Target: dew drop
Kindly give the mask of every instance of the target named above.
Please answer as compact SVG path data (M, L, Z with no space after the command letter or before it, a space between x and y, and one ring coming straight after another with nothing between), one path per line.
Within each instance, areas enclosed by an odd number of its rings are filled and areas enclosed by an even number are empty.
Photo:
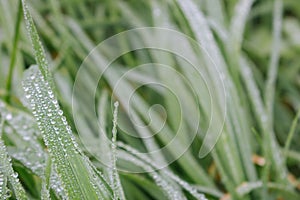
M17 179L18 175L17 173L13 173L12 175L15 179L16 177Z
M6 115L6 120L11 120L12 119L12 115L10 113Z
M63 111L61 110L59 110L58 113L61 117L63 115Z

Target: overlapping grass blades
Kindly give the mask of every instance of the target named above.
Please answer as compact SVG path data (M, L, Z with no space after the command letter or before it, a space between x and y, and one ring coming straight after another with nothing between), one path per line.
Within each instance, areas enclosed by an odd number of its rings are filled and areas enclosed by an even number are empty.
M127 199L201 199L203 192L208 199L235 199L239 200L262 199L299 199L299 166L300 158L298 141L300 136L298 123L299 113L295 116L296 110L299 110L299 37L300 29L299 20L300 2L293 0L234 0L222 1L218 0L122 1L77 1L61 0L41 1L29 0L30 12L25 8L26 28L31 32L30 36L37 59L38 67L34 67L26 72L25 83L36 88L40 85L44 88L51 89L50 93L43 92L43 97L34 97L34 101L47 99L54 95L59 104L70 126L74 127L72 115L72 88L80 63L97 44L116 33L136 27L155 26L169 28L186 34L203 45L221 73L227 90L226 104L227 116L222 134L217 144L207 158L201 160L197 156L201 142L206 141L203 137L209 118L209 96L205 94L205 88L192 76L187 76L199 91L199 102L193 102L193 98L184 82L175 78L159 68L132 73L124 83L119 91L110 96L115 84L123 74L142 63L156 62L171 66L184 75L191 75L192 72L186 62L174 55L159 51L140 50L126 53L116 60L97 88L95 100L100 124L100 131L90 110L86 109L85 99L89 91L94 72L84 74L82 85L84 89L78 92L82 100L80 116L80 129L76 131L86 133L84 140L91 141L92 148L88 149L90 160L77 151L76 143L70 143L75 148L66 148L68 152L78 152L78 157L74 158L60 149L64 160L80 159L85 165L80 168L87 170L85 182L96 177L95 185L86 184L88 188L99 188L93 197L116 199L123 196L120 186L120 177ZM45 147L42 138L55 125L50 122L56 115L44 108L53 102L43 102L43 113L47 120L37 122L23 105L31 106L31 96L22 106L19 96L20 81L24 70L34 59L30 42L25 38L26 30L20 19L22 7L18 7L19 1L0 0L0 98L7 102L1 112L4 122L3 134L1 146L5 149L6 158L12 157L12 167L17 172L21 184L16 185L25 188L28 198L40 199L67 199L72 188L63 183L62 171L72 177L81 176L68 163L68 169L56 172L53 151L49 154L52 148ZM170 86L183 100L181 105L188 108L181 122L180 112L173 97L159 88L148 85L139 90L131 106L136 123L147 125L148 110L153 102L161 104L167 111L166 129L160 134L153 135L158 126L151 124L145 129L137 126L132 128L138 136L153 136L150 140L133 138L124 133L120 125L132 125L122 118L131 114L124 108L124 100L128 97L126 93L132 91L135 85L143 85L149 81L162 83ZM95 55L100 63L105 63L114 52L134 46L139 40L147 44L165 43L167 38L144 33L140 38L134 37L117 41ZM210 84L214 85L217 90L212 90L214 96L218 96L221 92L212 63L203 59L202 53L177 41L173 45L183 49L201 63ZM162 170L154 170L163 164L183 146L189 137L196 117L195 111L201 109L200 129L197 137L183 156ZM4 169L0 159L0 199L20 197L9 180L8 169ZM111 139L112 119L109 101L120 101L119 117L118 148L111 148ZM176 134L176 130L179 120L182 124L180 140L177 148L169 148L167 153L143 157L141 152L147 153L166 145ZM54 59L49 62L57 88L53 86L52 76L48 69L45 54L38 39L37 29L45 45L49 58ZM118 157L118 167L129 169L140 169L149 173L134 174L125 172L117 172L115 163ZM213 98L213 105L217 112L222 111L222 98ZM163 117L155 110L152 116L156 125L164 121ZM47 130L41 134L42 122L51 124ZM30 79L33 72L42 83ZM70 129L62 127L59 132L66 133ZM83 185L76 179L77 188L82 189ZM34 18L37 30L33 25L30 13ZM65 135L59 134L56 142L61 146L58 137ZM212 124L217 125L221 121L217 120ZM66 134L69 138L73 138L72 134ZM71 162L73 166L78 166L76 162ZM95 159L101 157L101 162Z
M1 186L0 193L0 197L6 199L8 196L7 183L8 181L11 185L13 190L14 196L15 194L16 199L20 200L27 199L27 197L25 191L18 178L18 174L13 169L10 156L7 154L7 150L2 139L3 124L6 118L10 119L12 116L8 113L4 113L3 111L4 103L0 101L0 177L1 181L0 188Z
M69 199L95 199L99 198L108 199L110 194L108 192L105 188L99 188L97 183L103 181L95 173L87 163L80 151L72 133L71 129L64 116L55 97L53 90L54 89L51 75L49 71L46 56L27 6L25 1L22 1L27 30L32 42L36 60L39 67L35 66L31 67L26 73L23 83L23 87L31 109L40 129L51 158Z

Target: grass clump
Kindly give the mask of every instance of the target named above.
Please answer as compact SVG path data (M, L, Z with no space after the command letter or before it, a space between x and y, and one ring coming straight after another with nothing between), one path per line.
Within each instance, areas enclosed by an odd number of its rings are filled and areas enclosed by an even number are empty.
M222 1L215 0L123 1L86 1L52 0L48 2L36 0L0 0L0 199L188 199L247 199L299 199L300 150L299 145L299 64L300 4L294 0ZM159 32L149 31L145 27L160 27ZM116 40L105 39L117 34ZM186 40L181 40L179 36L188 36ZM94 48L101 42L101 48Z

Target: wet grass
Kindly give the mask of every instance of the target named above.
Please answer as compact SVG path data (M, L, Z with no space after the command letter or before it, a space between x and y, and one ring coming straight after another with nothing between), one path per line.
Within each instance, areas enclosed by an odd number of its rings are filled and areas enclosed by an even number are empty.
M299 21L300 2L292 0L257 1L247 0L235 1L203 0L135 1L85 1L53 0L46 2L38 0L16 1L0 0L0 188L0 199L173 199L299 199L300 151L299 141L300 85L299 69L300 25ZM144 27L163 27L158 31L144 31L121 35L113 41L104 41L109 37L130 29ZM189 37L182 41L177 33ZM102 46L89 54L102 41ZM153 48L134 49L141 46ZM164 51L157 47L167 47ZM119 56L110 63L115 55ZM103 72L100 81L98 75ZM79 67L86 66L86 71Z

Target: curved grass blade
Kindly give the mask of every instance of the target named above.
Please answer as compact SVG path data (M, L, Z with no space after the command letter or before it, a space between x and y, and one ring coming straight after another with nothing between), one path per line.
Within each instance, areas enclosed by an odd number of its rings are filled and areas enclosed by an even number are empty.
M96 187L96 181L91 173L92 171L85 161L79 149L71 130L55 97L49 83L45 79L37 67L33 66L27 71L23 82L23 86L26 97L29 101L32 112L35 118L49 152L50 156L63 185L68 197L71 199L97 199L103 197L100 188Z
M142 168L147 171L149 171L148 173L151 178L153 179L157 186L159 186L164 193L168 200L186 200L186 198L176 189L167 181L165 177L161 176L160 174L156 172L152 166L148 165L141 160L137 158L129 153L125 151L120 151L121 158L126 161L133 163L138 166Z
M28 71L23 83L24 89L26 94L26 98L30 101L30 105L49 151L49 153L59 175L65 189L68 197L72 199L92 199L107 198L97 185L98 179L94 177L90 166L85 162L84 157L81 153L75 140L70 127L67 123L66 119L59 107L58 101L54 98L52 77L49 71L46 56L35 27L27 6L25 0L22 0L24 16L26 25L27 31L31 40L39 70L35 67L33 67Z
M149 158L139 153L138 151L131 147L121 142L118 142L118 146L122 148L132 155L137 158L135 158L127 159L130 161L144 168L148 171L150 171L150 175L154 169L158 168L158 166ZM160 173L164 174L164 176L162 176L155 172L154 176L154 180L158 177L165 181L166 177L167 177L174 181L183 188L196 198L200 200L204 200L206 199L204 195L198 192L196 188L192 186L168 170L164 170ZM169 191L170 189L166 189L166 191ZM172 186L171 188L172 191Z

